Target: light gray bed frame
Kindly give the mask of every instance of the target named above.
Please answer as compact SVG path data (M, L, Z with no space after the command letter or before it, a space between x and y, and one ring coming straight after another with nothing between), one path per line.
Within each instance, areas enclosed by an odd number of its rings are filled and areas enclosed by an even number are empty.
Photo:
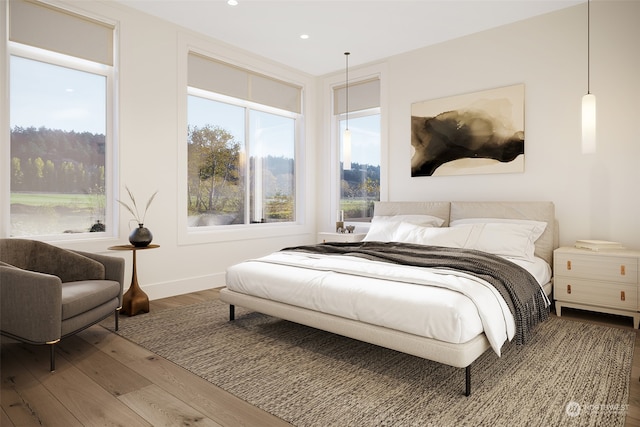
M230 305L230 321L235 319L235 305L287 320L434 361L459 368L465 368L465 396L471 395L471 364L491 346L484 333L465 343L453 344L400 331L324 313L232 291L224 287L220 293L220 299ZM555 209L552 202L376 202L374 210L374 215L413 214L428 214L445 219L444 227L456 219L473 218L499 218L528 219L548 222L547 228L535 244L536 248L535 254L552 265L553 250L558 247L558 232L555 217ZM544 287L547 294L551 294L551 282Z

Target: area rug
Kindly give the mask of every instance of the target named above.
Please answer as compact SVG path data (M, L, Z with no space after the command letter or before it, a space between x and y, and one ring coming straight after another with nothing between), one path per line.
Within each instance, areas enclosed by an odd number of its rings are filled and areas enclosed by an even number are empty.
M455 368L239 308L234 322L228 322L228 305L216 300L121 319L119 334L256 406L297 426L509 426L520 425L543 426L623 426L628 406L628 391L635 335L633 331L571 321L553 316L535 329L533 340L526 345L505 344L500 359L490 349L472 364L472 396L464 397L464 369Z

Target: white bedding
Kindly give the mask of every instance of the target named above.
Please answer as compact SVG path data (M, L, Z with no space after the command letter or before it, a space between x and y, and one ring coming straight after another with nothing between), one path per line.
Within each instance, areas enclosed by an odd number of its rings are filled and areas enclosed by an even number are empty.
M332 256L295 252L277 252L267 256L235 265L227 269L227 286L230 290L410 333L452 343L465 343L484 331L494 351L499 355L502 344L515 335L515 322L504 300L491 285L468 274L382 263L346 256ZM535 261L510 260L526 268L542 285L548 282L551 272L549 265L537 257Z

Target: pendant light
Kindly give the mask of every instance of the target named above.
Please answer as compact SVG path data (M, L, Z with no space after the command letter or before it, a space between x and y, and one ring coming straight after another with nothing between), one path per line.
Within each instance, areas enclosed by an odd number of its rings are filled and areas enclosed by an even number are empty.
M345 120L346 127L343 136L343 170L351 170L351 132L349 129L348 121L349 107L349 89L348 66L348 59L351 52L344 52L346 64L345 70L346 78L346 91L345 89L346 97L346 122Z
M582 99L582 154L588 154L595 153L596 149L596 96L590 93L590 1L588 0L588 39L587 48L588 70L587 69L588 85L587 94L584 95Z

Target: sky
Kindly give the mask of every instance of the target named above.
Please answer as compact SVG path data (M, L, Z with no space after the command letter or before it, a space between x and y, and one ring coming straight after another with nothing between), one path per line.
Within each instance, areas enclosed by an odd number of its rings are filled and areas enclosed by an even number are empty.
M10 69L10 127L44 127L68 131L89 132L96 134L106 134L106 77L90 73L53 65L16 56L11 56Z

